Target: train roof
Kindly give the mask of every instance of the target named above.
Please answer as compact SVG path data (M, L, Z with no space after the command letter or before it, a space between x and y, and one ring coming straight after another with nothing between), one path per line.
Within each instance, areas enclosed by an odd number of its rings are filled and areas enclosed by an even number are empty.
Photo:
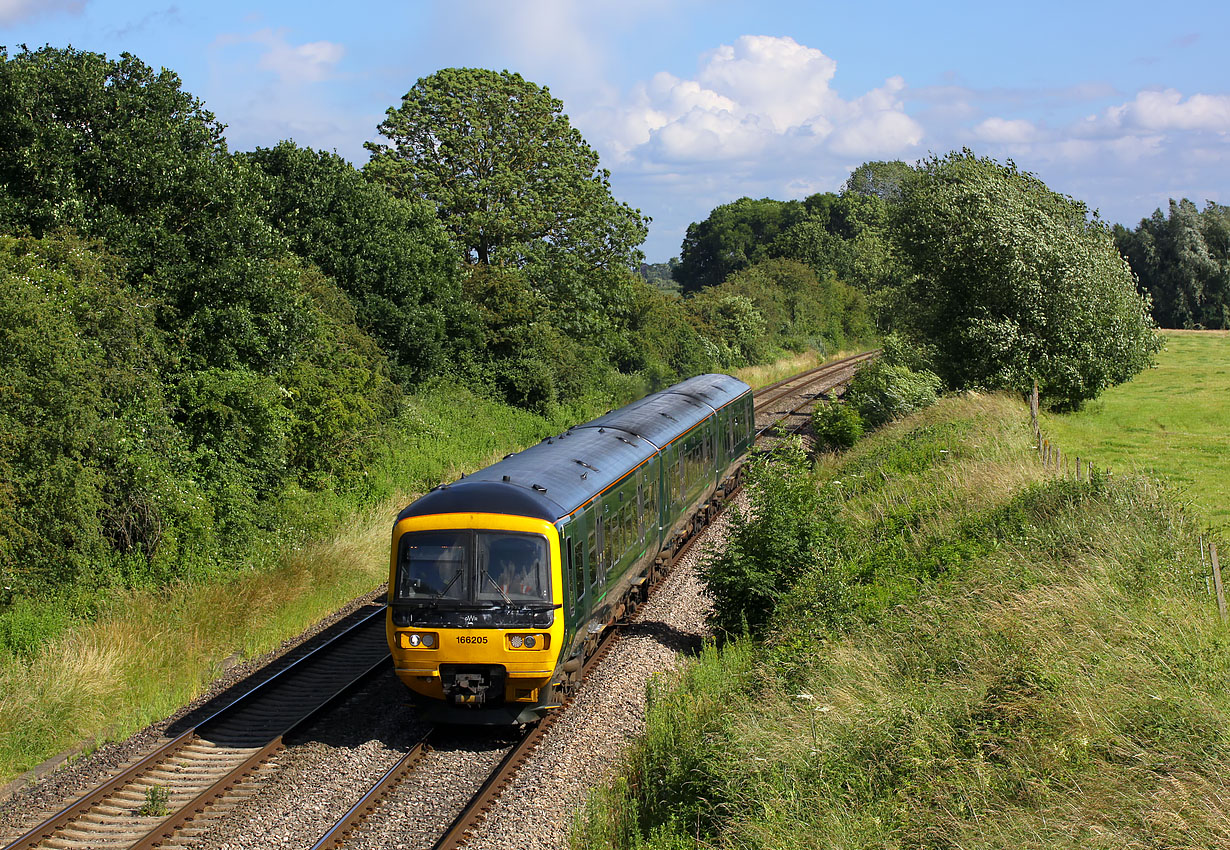
M550 438L453 483L436 488L407 507L398 517L464 512L507 513L555 521L572 513L657 453L659 449L712 414L715 410L749 390L743 382L725 375L702 375L671 387Z
M616 428L649 440L660 449L705 419L715 410L724 406L749 390L749 385L730 376L718 374L705 374L686 380L577 427L577 429L598 428Z

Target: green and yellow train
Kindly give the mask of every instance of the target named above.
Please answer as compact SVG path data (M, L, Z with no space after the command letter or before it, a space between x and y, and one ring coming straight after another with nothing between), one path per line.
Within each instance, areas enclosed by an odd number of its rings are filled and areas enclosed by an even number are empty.
M560 434L451 484L439 486L401 511L393 527L387 634L398 677L410 688L428 719L458 723L501 724L531 722L555 705L578 682L581 666L605 629L639 605L663 556L717 500L734 488L740 461L754 439L754 408L750 387L732 376L713 374L692 378Z

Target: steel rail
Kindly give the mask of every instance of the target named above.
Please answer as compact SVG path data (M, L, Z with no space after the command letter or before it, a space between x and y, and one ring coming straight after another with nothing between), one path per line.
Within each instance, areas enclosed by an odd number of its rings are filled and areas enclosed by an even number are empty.
M253 702L308 670L328 649L337 650L345 640L353 639L359 631L386 614L382 606L250 689L200 722L164 744L128 768L63 808L50 818L37 825L5 846L2 850L33 850L60 831L79 821L92 810L207 735L212 727L238 716ZM388 654L353 677L326 700L299 717L282 733L159 823L129 847L152 847L167 840L167 824L174 822L176 830L198 815L211 803L240 781L239 776L250 774L260 761L267 760L270 748L281 749L281 738L331 707L385 664Z
M333 850L342 846L351 833L363 823L370 814L374 812L384 799L408 777L416 764L423 759L430 750L430 740L435 730L430 730L385 773L313 846L310 850Z

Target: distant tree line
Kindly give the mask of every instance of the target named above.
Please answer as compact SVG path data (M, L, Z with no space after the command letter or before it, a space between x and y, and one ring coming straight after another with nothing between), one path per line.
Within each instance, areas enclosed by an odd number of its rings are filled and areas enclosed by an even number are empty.
M1205 329L1230 329L1230 207L1208 202L1203 211L1187 198L1178 201L1170 200L1167 215L1158 209L1131 231L1118 224L1114 230L1116 243L1138 277L1140 288L1151 296L1154 316L1160 326L1168 328Z
M923 160L914 168L900 162L868 162L854 171L839 193L820 193L799 201L741 199L715 209L706 220L689 226L675 276L685 293L703 291L771 263L799 263L818 277L849 283L866 302L880 330L898 332L906 344L926 355L919 368L937 373L947 387L1028 390L1035 380L1051 404L1073 408L1144 369L1160 346L1149 311L1149 299L1141 295L1109 229L1081 203L1051 191L1033 175L965 150Z
M156 71L135 58L48 47L0 55L0 610L8 597L193 580L234 569L265 541L293 540L308 519L299 513L314 492L364 494L365 473L396 427L402 399L429 381L463 381L498 399L546 414L579 404L609 404L695 373L743 366L807 347L836 348L873 333L861 292L796 262L749 269L688 299L653 285L639 274L648 219L612 196L607 172L547 90L508 72L449 68L418 81L379 127L382 137L364 168L289 141L247 152L228 151L222 125L170 70Z

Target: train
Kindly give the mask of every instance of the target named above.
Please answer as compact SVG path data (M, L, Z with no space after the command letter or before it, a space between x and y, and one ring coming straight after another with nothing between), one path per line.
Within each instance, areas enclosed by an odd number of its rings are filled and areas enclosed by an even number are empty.
M452 483L440 485L401 510L393 526L385 629L396 672L426 720L456 724L509 725L535 722L576 689L584 663L608 628L635 612L680 546L739 485L742 459L755 439L753 395L747 383L726 374L695 376L552 437Z

